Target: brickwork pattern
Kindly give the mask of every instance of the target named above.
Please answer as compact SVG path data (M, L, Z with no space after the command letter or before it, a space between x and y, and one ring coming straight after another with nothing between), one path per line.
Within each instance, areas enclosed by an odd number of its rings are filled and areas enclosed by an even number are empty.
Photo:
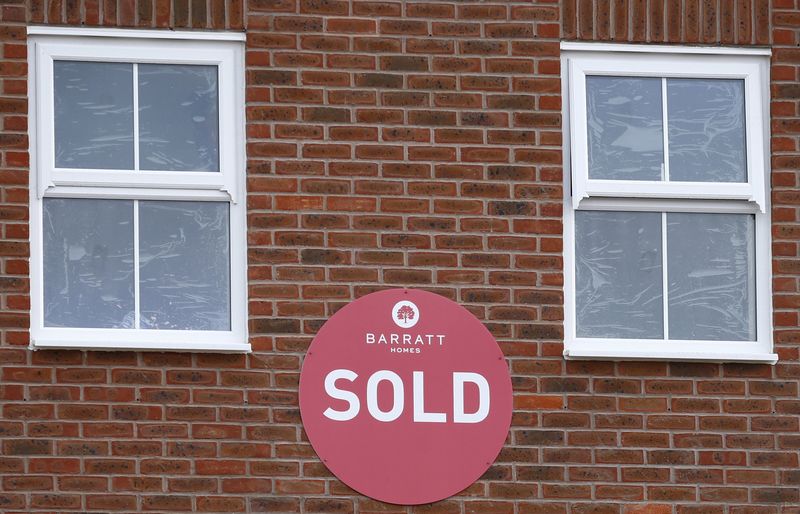
M0 511L52 511L265 512L345 513L400 512L471 514L775 514L800 513L800 338L799 321L800 89L800 8L795 0L612 0L454 2L305 0L30 0L0 4L0 163L0 402ZM247 30L247 123L251 355L28 351L28 183L25 22L70 25ZM561 108L558 41L564 39L774 45L772 94L775 341L781 360L777 366L563 361ZM387 505L360 496L332 477L316 458L302 431L297 403L297 384L303 353L325 319L350 300L382 287L423 287L459 301L487 323L508 358L515 390L515 415L507 446L484 477L457 497L429 506L410 508Z
M675 43L723 45L770 45L770 0L563 0L563 33L564 39L575 40L619 42ZM794 8L793 2L774 1L775 9Z

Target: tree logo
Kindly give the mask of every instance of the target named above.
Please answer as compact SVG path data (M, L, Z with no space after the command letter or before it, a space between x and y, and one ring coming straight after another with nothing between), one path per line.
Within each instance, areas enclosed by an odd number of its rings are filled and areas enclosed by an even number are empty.
M403 300L395 304L392 310L392 319L396 325L402 328L410 328L416 325L419 320L420 315L418 307L412 302Z

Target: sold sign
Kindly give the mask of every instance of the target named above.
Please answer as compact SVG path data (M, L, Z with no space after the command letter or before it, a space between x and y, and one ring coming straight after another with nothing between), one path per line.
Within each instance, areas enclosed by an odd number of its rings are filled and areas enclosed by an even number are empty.
M498 456L509 431L512 411L512 388L507 364L495 340L479 320L461 306L441 296L420 290L393 289L367 295L341 309L320 329L305 358L300 379L300 408L304 427L314 449L330 471L349 486L367 496L390 503L412 505L434 502L461 492L479 478Z

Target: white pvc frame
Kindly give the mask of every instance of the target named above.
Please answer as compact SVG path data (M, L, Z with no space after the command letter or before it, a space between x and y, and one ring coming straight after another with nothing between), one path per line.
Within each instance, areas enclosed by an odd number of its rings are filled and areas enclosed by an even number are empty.
M562 43L562 92L565 129L564 160L568 172L564 172L564 258L565 326L564 355L567 359L650 360L775 363L778 357L772 349L771 238L770 204L767 186L770 168L769 159L768 92L770 51L761 49L732 49L579 43ZM575 210L723 213L751 214L755 216L756 340L751 342L678 340L664 339L577 338L575 278ZM631 76L719 78L742 78L745 82L748 183L741 184L600 180L589 180L588 167L585 76L598 74ZM665 317L665 333L669 320Z
M135 31L120 29L78 29L43 27L28 27L29 81L29 106L31 162L30 206L31 286L31 348L63 348L121 350L248 352L247 305L246 218L243 181L245 168L244 135L244 54L242 34L205 34L201 32L170 32L167 38L158 31ZM225 202L229 203L231 326L230 331L198 331L45 327L43 317L43 257L42 200L47 197L74 198L110 198L140 200L181 200ZM56 168L54 164L53 60L73 60L115 62L145 63L200 64L217 66L219 83L219 172L182 172L131 170L80 170ZM134 151L138 155L138 134L135 129ZM135 248L139 234L134 230Z

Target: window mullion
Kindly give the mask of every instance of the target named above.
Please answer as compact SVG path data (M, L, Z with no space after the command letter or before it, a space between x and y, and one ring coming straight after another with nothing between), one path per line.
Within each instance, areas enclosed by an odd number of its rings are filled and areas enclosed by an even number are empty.
M133 237L134 247L133 251L134 279L134 303L135 311L134 328L137 329L141 328L140 323L141 314L140 313L140 281L139 277L140 273L139 266L140 266L139 237L139 200L133 200Z
M664 168L663 173L663 179L666 183L670 181L669 166L669 151L668 122L667 99L667 80L665 77L661 79L662 81L662 123L663 127L662 131L663 139L663 156L664 160L663 165Z
M667 257L668 253L667 242L667 212L663 211L662 214L661 232L662 254L662 290L663 312L663 336L665 341L669 341L669 314L668 303L669 297L668 288L669 284L668 279L668 261Z
M135 329L141 329L140 292L140 280L139 221L139 200L133 200L134 206L133 220L134 240L134 256L133 260L134 268L134 283ZM140 157L139 152L139 105L138 82L138 63L133 62L133 119L134 171L139 171L140 165L139 161Z
M134 62L133 65L133 114L133 133L134 155L134 170L139 172L139 158L140 160L139 151L139 105L138 82L138 63Z

